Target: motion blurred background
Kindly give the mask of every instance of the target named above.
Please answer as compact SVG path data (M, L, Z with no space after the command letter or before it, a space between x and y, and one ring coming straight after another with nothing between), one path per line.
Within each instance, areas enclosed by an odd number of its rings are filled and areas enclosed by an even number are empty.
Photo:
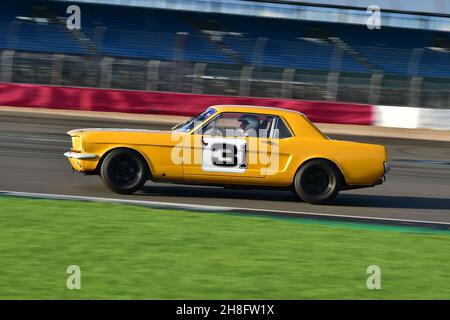
M450 151L450 2L446 0L423 1L397 0L306 0L300 1L180 0L113 0L43 1L18 0L0 2L0 262L0 299L117 299L449 299ZM72 147L67 131L76 128L141 128L165 130L214 104L248 104L291 108L302 112L332 138L386 145L392 167L385 184L372 188L342 192L331 205L314 206L301 202L293 192L164 184L151 182L134 195L111 194L98 177L73 174L64 153ZM82 271L82 291L66 288L67 266L78 265ZM382 271L382 290L367 289L367 266L378 265ZM221 208L233 207L245 209L242 214L222 214L216 209L212 212L174 211L187 206ZM367 28L372 12L366 10L370 4L381 8L381 28ZM67 28L74 11L72 5L80 7L80 29ZM140 208L122 203L162 204L165 209ZM85 199L101 198L109 203L93 203L53 199Z
M450 23L450 4L445 1L365 1L289 1L189 0L156 1L146 0L98 0L62 1L19 1L3 3L0 15L1 82L23 83L209 94L336 101L398 106L434 108L450 108ZM66 27L67 7L75 3L81 7L81 30L70 30ZM373 3L380 5L382 28L370 30L366 25L369 14L366 8Z

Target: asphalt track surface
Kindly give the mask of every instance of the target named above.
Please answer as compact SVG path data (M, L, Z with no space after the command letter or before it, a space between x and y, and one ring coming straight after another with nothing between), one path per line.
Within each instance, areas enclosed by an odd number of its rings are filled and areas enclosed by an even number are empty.
M269 210L342 215L353 217L368 217L450 223L450 143L429 141L351 136L331 136L333 138L387 145L390 158L394 164L385 184L370 188L341 192L332 204L324 206L311 205L301 202L296 195L288 191L255 190L169 184L148 182L142 191L130 196L111 193L103 184L99 176L86 176L73 172L63 153L71 148L70 137L65 133L70 129L96 127L166 129L171 126L144 122L81 118L57 115L23 114L3 110L0 114L0 190L96 197L140 200L188 204L247 208L265 211Z

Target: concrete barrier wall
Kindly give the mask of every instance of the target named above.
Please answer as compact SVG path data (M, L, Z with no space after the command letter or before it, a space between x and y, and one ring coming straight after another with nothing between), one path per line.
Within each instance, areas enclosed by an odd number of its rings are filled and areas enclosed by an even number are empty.
M23 84L0 83L0 105L4 106L97 111L156 114L190 116L198 114L211 105L226 104L269 106L290 109L302 112L313 122L324 123L368 125L387 127L410 128L424 128L450 130L450 109L417 108L388 106L376 106L361 104L281 99L222 96L165 92L156 92L69 87Z
M315 122L328 123L370 125L373 121L372 106L360 104L328 102L304 101L299 100L222 96L163 92L155 92L68 87L22 84L0 83L0 105L7 106L97 111L137 113L144 113L191 116L198 114L211 105L226 104L269 106L290 109L302 112Z
M386 127L409 128L424 128L446 130L450 130L450 109L417 108L389 106L374 106L374 125Z

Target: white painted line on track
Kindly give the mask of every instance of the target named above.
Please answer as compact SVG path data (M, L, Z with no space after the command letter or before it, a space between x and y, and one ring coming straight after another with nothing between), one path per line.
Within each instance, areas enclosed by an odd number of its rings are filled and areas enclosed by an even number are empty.
M56 194L34 193L26 192L8 191L0 190L0 195L6 195L23 197L36 198L50 199L61 200L75 200L93 202L105 202L112 203L129 204L151 206L157 207L158 206L163 207L184 209L188 208L198 210L219 211L228 211L232 208L215 206L190 204L176 203L153 201L136 200L111 198L97 197L82 196L68 195Z
M125 204L172 209L179 209L203 211L241 212L263 213L284 214L315 217L358 220L364 221L391 222L435 225L450 226L450 222L401 219L364 216L358 216L334 214L299 211L279 210L263 209L249 208L205 205L182 203L178 203L138 200L124 199L97 197L82 196L55 194L35 193L0 190L0 195L9 196L14 196L32 198L50 199L59 200L75 200L93 202L101 202Z

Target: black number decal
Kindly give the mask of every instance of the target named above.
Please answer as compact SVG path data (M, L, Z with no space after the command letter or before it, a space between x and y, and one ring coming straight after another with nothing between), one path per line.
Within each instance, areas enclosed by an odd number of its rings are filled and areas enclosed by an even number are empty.
M211 149L213 153L212 158L212 163L217 166L221 166L232 167L237 166L238 162L237 152L237 148L234 144L219 143L211 145Z

